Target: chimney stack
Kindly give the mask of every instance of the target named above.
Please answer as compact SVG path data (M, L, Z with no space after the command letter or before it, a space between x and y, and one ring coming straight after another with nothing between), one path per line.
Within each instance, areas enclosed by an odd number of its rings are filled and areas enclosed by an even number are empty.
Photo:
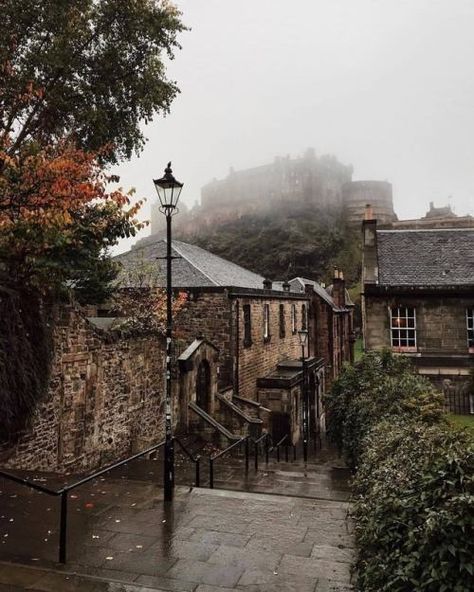
M263 288L266 290L271 290L272 288L272 281L269 279L264 279L263 284Z
M371 204L366 204L365 207L364 216L364 220L368 221L369 220L375 220L373 208Z
M345 284L343 272L339 270L335 267L334 269L333 286L332 297L336 305L342 309L345 305Z

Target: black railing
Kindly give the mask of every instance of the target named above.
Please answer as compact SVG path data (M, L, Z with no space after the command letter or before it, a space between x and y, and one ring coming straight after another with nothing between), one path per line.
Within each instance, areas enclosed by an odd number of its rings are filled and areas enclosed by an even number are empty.
M222 451L216 454L209 457L209 487L214 489L214 462L236 448L240 448L244 443L245 465L245 473L248 474L249 464L249 436L246 436L235 442L228 447Z
M194 456L186 447L176 435L173 439L178 444L181 449L185 454L195 465L195 486L200 488L200 455Z
M269 458L269 451L273 444L272 436L267 432L262 435L256 440L254 442L254 467L255 471L258 471L259 453L260 442L264 443L265 458L265 462L268 466Z
M289 461L288 446L289 437L287 433L284 437L274 445L270 451L276 450L277 463L278 462L280 462L280 449L283 444L285 444L285 461L287 462Z
M157 450L164 445L164 441L150 447L145 450L97 471L92 474L77 481L71 484L66 485L57 491L32 482L27 479L19 477L4 470L0 470L0 476L6 479L40 492L56 497L61 496L59 535L59 562L65 564L67 556L67 531L68 509L68 495L70 491L95 479L110 471ZM199 469L196 469L196 474L199 475ZM199 462L195 460L197 467Z

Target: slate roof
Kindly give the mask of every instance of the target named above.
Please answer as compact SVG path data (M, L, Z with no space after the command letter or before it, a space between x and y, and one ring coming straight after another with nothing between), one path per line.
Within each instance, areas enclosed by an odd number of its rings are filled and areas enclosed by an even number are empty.
M384 286L416 286L421 287L463 285L474 285L474 229L431 229L427 230L377 230L378 269L378 284Z
M173 260L172 269L172 283L175 288L209 287L234 287L263 289L263 277L211 253L197 246L179 241L172 241L172 256L177 258ZM119 277L119 281L131 287L144 287L148 285L162 287L166 286L166 260L159 258L166 256L166 240L160 240L135 248L114 258L118 262L124 267ZM143 270L143 275L147 277L145 283L138 281L137 270Z
M297 277L289 281L293 291L304 292L306 283L312 286L314 291L330 306L336 311L344 310L343 308L339 308L335 303L330 293L317 282L309 279L300 277ZM349 295L347 293L346 297Z

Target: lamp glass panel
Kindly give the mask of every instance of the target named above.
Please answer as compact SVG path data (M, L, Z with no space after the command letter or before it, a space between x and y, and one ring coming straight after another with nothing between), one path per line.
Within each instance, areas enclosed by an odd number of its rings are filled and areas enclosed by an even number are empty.
M305 330L301 330L297 333L299 333L300 342L302 346L306 345L308 334L309 333Z

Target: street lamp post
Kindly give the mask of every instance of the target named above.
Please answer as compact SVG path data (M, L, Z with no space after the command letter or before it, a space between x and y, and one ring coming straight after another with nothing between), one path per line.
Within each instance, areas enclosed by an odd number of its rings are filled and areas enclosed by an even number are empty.
M177 205L183 185L174 178L170 162L165 170L164 176L153 181L160 201L160 210L166 217L167 239L167 246L166 259L167 263L166 286L166 359L165 388L165 437L164 460L164 501L172 501L174 489L174 452L172 432L171 397L172 345L172 238L171 223L173 215L178 212Z
M308 448L309 424L308 399L307 370L305 352L305 347L308 341L308 330L303 329L298 332L299 335L302 353L301 357L302 367L302 396L303 428L303 453L304 463L307 464L308 454Z

